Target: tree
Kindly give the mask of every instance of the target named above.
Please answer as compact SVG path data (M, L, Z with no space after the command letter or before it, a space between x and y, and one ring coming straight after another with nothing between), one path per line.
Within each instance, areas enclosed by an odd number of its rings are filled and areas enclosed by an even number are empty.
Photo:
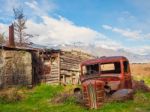
M24 44L27 43L29 38L33 36L29 34L28 35L25 31L26 27L26 25L25 25L27 20L24 15L23 10L22 8L14 8L13 10L15 19L14 24L15 36L17 39L20 46L26 45Z

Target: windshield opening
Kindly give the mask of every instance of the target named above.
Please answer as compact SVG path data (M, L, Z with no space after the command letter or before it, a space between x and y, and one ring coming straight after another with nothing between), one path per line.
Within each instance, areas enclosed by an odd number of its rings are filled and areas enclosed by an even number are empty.
M120 74L121 72L121 67L120 62L113 62L111 63L104 63L100 64L101 72L101 74Z
M99 64L95 64L91 65L87 65L82 67L83 71L83 74L86 75L99 74Z

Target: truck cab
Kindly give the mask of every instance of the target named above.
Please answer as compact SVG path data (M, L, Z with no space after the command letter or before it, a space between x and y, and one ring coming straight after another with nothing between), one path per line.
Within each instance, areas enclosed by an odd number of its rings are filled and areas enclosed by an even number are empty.
M104 87L106 92L111 93L109 92L114 92L120 89L132 89L132 82L130 69L129 62L127 58L123 56L116 56L112 57L103 57L96 59L88 60L81 63L81 74L80 78L81 82L82 83L89 80L99 80L104 82Z

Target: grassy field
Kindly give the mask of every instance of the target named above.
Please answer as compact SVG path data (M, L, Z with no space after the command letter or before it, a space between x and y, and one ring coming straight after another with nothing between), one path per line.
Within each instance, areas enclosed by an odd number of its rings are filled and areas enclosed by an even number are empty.
M20 100L13 98L5 98L9 100L4 100L1 94L0 97L0 112L119 112L117 111L124 112L150 112L150 93L145 93L139 92L135 94L134 100L123 102L117 102L109 103L105 103L101 109L95 110L89 110L83 107L78 104L76 104L74 99L72 98L70 98L63 103L59 104L55 104L51 101L56 95L65 91L70 87L57 86L53 86L47 85L42 84L32 89L21 88L17 89L17 92L19 92L12 95L11 91L8 91L8 96L17 97L17 94L21 95L21 97L19 97ZM146 84L150 85L150 64L132 64L131 67L131 69L134 79L141 80L139 79L144 79L146 83Z
M67 87L57 86L44 85L40 85L31 90L24 89L20 89L20 90L25 97L20 101L11 102L7 102L0 100L0 112L115 112L119 111L124 112L150 112L150 93L144 93L140 92L136 93L134 100L121 103L122 102L118 103L117 102L109 103L105 104L101 109L97 110L89 110L83 107L78 104L76 104L73 98L71 98L65 101L64 103L60 104L55 104L50 100L53 98L59 93L64 91Z

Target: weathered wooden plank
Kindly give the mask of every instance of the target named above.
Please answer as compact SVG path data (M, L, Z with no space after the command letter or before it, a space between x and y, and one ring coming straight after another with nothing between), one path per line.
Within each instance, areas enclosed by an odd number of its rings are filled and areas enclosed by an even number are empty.
M58 67L51 67L51 70L58 70Z
M71 57L63 55L64 56L59 57L63 60L64 59L65 60L69 60L78 61L82 60L78 57L75 57L71 56Z
M61 82L58 81L55 81L51 82L53 81L49 81L45 83L47 83L48 84L57 85Z
M70 58L79 59L83 59L79 56L71 55L69 56L65 55L61 55L60 59L61 58L68 58L66 57Z
M80 63L74 62L76 63L72 62L61 62L61 64L65 64L72 65L78 65L79 67Z
M81 72L80 71L79 69L78 69L60 69L62 70L73 71Z
M51 67L58 67L58 63L57 65L51 65Z
M55 81L59 82L59 78L56 79L52 78L51 79L47 79L44 81L49 82L57 82Z
M58 80L60 78L56 77L51 77L49 78L45 79L47 80Z
M50 83L59 83L59 80L43 80L43 82Z
M65 64L61 64L61 68L65 67L74 68L79 68L81 67L77 65Z
M57 70L53 70L52 69L51 74L54 73L59 73L59 71Z
M47 78L54 77L58 77L58 73L57 75L41 75L40 78Z
M65 70L72 71L81 71L78 69L72 68L68 69L67 67L65 68L66 67L62 68L61 69L61 70Z
M61 65L65 64L64 65L66 64L67 65L75 65L79 66L80 64L79 63L67 62L61 62Z
M63 55L62 57L61 55L61 59L66 59L77 60L81 60L81 58L80 57L70 56Z
M71 68L75 68L79 69L81 67L77 65L66 64L62 64L61 67L62 68L66 68L66 66L69 70Z
M92 56L88 56L83 54L71 54L65 53L63 54L62 55L62 56L73 57L83 59L88 59L92 58Z
M72 74L72 72L66 71L61 71L61 74Z
M67 60L69 61L61 61L61 64L69 64L80 65L81 61L80 63L76 61L77 62L73 61L75 62L71 61Z

